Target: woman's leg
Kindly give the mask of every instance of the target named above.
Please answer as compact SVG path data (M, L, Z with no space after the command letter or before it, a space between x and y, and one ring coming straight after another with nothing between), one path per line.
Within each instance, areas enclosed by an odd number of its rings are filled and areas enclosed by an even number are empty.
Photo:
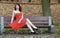
M26 22L27 26L31 31L31 32L35 32L34 31L28 22Z
M28 18L26 19L29 24L34 28L37 29L37 27L31 23L31 22Z

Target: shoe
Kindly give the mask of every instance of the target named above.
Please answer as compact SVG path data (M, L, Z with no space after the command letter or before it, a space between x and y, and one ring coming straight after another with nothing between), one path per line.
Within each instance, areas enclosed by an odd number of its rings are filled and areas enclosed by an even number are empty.
M31 32L31 34L36 34L36 32Z

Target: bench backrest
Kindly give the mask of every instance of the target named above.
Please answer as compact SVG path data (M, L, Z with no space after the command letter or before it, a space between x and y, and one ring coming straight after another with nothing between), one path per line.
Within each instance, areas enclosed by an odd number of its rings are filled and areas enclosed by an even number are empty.
M46 24L51 25L52 24L51 19L51 17L45 16L27 16L24 18L28 18L33 24L43 24L41 25ZM11 21L11 16L5 16L4 19L4 24L9 24Z

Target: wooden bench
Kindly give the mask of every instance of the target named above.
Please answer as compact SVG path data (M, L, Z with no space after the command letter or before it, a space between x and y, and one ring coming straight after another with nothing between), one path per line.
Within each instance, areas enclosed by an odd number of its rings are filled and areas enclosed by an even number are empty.
M30 19L30 20L33 24L37 24L37 27L40 28L48 28L48 32L49 32L53 33L54 31L54 25L52 25L52 17L50 16L28 16L24 18L26 18ZM10 23L11 19L11 16L5 16L0 18L1 22L0 21L1 26L0 24L1 28L0 26L1 30L1 34L2 33L4 32L4 28L11 28L7 26L6 25ZM24 28L27 28L27 26L24 26Z

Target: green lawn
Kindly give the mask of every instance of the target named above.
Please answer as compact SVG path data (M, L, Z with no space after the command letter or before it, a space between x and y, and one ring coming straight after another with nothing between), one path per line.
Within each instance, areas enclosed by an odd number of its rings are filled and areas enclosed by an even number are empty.
M59 34L60 30L60 26L55 26L54 30L54 34L57 34L58 31ZM5 31L14 30L11 28L5 28ZM29 30L29 28L19 28L21 29L17 29L20 30ZM46 28L41 28L38 30L45 31L48 29Z
M59 38L60 36L59 37L60 33L60 26L55 26L54 32L54 36L57 38ZM5 28L5 32L10 30L14 30L10 28ZM18 30L24 30L25 31L30 29L27 28L22 28ZM46 29L42 28L38 30L44 31L48 30ZM0 37L1 37L1 36L0 35ZM10 36L9 35L9 37L10 37Z
M60 31L60 26L55 26L54 30L54 34L57 34L58 33L59 35ZM18 30L29 30L29 28L21 28ZM42 28L38 30L44 31L48 30L46 29L48 28ZM5 28L5 31L14 30L10 28L9 28Z

